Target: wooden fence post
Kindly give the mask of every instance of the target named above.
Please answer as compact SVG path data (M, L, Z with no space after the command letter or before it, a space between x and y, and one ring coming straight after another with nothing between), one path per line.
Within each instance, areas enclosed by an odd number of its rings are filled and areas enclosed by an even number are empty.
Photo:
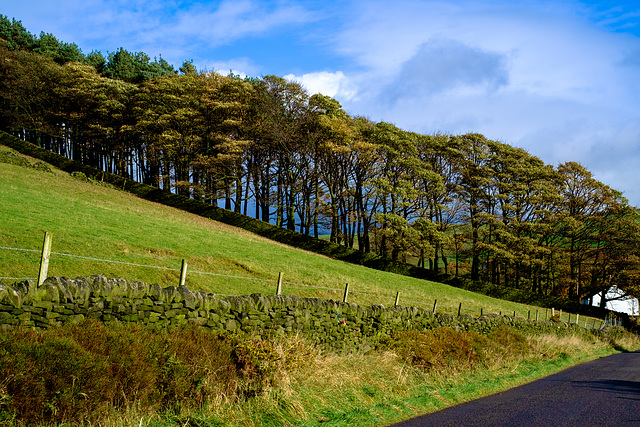
M396 293L395 302L394 306L398 306L399 304L399 291Z
M481 306L480 313L481 318L483 315L483 309Z
M538 315L539 317L539 310L536 310L536 315L535 319L537 323L539 319Z
M51 245L52 236L49 232L45 232L39 272L37 282L37 286L40 286L45 280L47 276L50 257Z
M187 263L185 259L183 259L182 262L180 277L179 286L185 286L187 271Z
M513 318L515 319L516 317L516 311L514 310Z
M437 313L436 312L437 304L437 299L435 299L434 302L433 310L433 314Z
M349 288L349 284L347 283L345 287L343 299L344 304L345 303L347 303L348 297Z
M528 310L528 315L527 320L530 320L531 314L531 310Z
M276 295L281 295L282 291L283 273L281 272L279 272L278 280L277 285Z
M460 316L461 312L462 303L459 303L458 316Z
M575 322L577 326L579 322L579 314L576 314L576 320Z

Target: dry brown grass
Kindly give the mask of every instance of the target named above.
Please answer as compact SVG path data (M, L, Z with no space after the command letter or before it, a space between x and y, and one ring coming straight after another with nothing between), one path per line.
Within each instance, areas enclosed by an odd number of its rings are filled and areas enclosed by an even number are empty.
M633 351L640 350L640 337L637 335L629 333L625 333L620 336L613 338L613 344L617 346L619 350L629 351Z
M460 366L453 361L436 369L427 369L412 364L392 350L379 350L364 354L352 354L322 353L299 337L283 337L267 342L241 338L245 358L258 357L254 361L268 363L269 381L263 382L260 392L247 399L240 400L221 394L216 399L210 399L197 411L184 411L171 414L145 411L132 405L129 410L95 422L93 426L160 426L187 425L246 426L279 425L283 426L328 424L345 426L358 425L384 425L418 414L432 411L512 387L552 373L576 363L614 352L612 345L638 346L638 337L622 334L613 342L608 338L602 339L584 334L526 336L524 342L519 340L517 333L508 332L488 337L484 344L482 362L470 367L464 360ZM250 369L261 369L257 364Z
M524 341L519 341L517 332L490 337L483 349L482 362L470 367L467 360L438 365L436 370L413 365L393 351L387 350L364 354L348 355L332 354L315 356L313 363L306 369L292 373L289 377L286 389L260 396L260 400L253 402L251 412L268 411L282 425L297 425L304 420L304 424L335 422L337 417L345 419L335 425L353 425L353 420L344 414L361 413L364 419L357 421L362 425L380 425L370 419L387 415L379 414L380 406L391 412L414 411L418 413L434 410L521 384L549 374L574 363L613 352L608 340L596 339L587 335L569 335L559 336L550 334L521 337ZM246 425L259 426L264 419L257 416L250 419ZM422 404L406 403L412 401L419 395ZM639 343L636 337L625 337L631 342ZM289 408L281 411L272 408Z

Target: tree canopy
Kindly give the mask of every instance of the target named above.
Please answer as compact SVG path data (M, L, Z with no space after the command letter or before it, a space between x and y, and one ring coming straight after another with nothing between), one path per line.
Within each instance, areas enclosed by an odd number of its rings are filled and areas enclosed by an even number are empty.
M638 214L618 192L596 180L584 166L570 161L555 168L523 150L473 133L462 135L420 134L347 114L337 100L323 95L310 95L300 84L275 76L249 78L198 71L191 61L185 61L177 72L168 62L120 48L106 57L95 51L85 56L76 45L59 42L52 34L30 35L18 21L0 17L0 128L46 148L96 167L316 237L327 231L332 242L449 274L468 274L471 278L582 301L615 285L637 296L640 270L640 228Z

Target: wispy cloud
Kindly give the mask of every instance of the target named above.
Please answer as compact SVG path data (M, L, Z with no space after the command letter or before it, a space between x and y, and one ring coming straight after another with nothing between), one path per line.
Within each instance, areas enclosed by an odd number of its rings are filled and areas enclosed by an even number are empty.
M119 47L135 51L144 51L152 56L160 54L171 59L199 56L201 52L248 38L263 37L270 33L312 22L318 18L296 2L279 1L269 2L250 0L197 1L180 3L173 0L118 0L114 1L100 0L61 0L57 2L40 1L36 11L28 10L35 6L27 4L11 6L16 18L45 31L53 33L62 40L76 42L87 50L115 51Z
M634 174L640 161L640 57L640 8L636 1L582 0L363 0L275 0L155 0L31 0L27 2L9 2L0 12L22 20L31 32L49 31L64 41L77 42L87 54L91 49L115 51L119 47L161 56L176 66L191 58L198 68L251 75L276 74L301 82L311 93L320 92L334 97L352 114L390 122L411 131L458 133L473 131L524 148L551 164L573 160L581 162L612 187L625 191L634 204L640 205L640 179Z
M229 43L240 38L260 36L269 31L287 26L304 24L314 21L313 15L297 4L276 2L275 4L246 0L238 1L226 0L217 5L213 3L201 3L180 11L177 21L171 30L179 36L195 38L205 43L211 47Z

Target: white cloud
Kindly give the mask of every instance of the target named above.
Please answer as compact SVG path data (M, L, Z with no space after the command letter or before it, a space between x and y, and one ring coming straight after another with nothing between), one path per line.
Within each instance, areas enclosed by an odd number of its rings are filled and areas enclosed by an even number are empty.
M204 59L198 62L201 68L199 71L207 71L209 72L214 71L225 76L230 72L239 75L243 78L249 76L254 76L258 73L259 67L249 58L235 58L225 61L214 61L207 64Z
M420 132L464 133L474 131L525 149L552 165L569 161L579 161L595 173L597 178L628 195L633 204L640 205L640 180L634 172L640 162L640 129L629 124L640 123L640 80L636 78L640 71L640 39L628 33L616 33L603 29L611 23L597 21L590 10L578 2L542 1L538 2L490 0L482 1L441 2L397 0L391 8L387 2L367 0L355 3L343 29L334 39L336 50L354 61L351 81L358 84L359 97L341 101L347 110L369 116L372 120L392 122L404 129Z
M303 8L294 3L290 4L275 3L275 7L269 3L247 0L236 1L232 0L225 0L216 8L213 3L203 3L181 11L178 16L178 20L172 30L179 35L198 39L210 46L225 44L243 37L260 35L272 29L284 26L301 24L313 21L314 17Z
M357 94L357 89L355 83L345 75L341 70L333 73L325 71L319 72L309 73L298 76L290 74L283 77L290 81L294 81L300 83L312 94L320 93L327 96L338 98L343 101L349 101L356 100Z

